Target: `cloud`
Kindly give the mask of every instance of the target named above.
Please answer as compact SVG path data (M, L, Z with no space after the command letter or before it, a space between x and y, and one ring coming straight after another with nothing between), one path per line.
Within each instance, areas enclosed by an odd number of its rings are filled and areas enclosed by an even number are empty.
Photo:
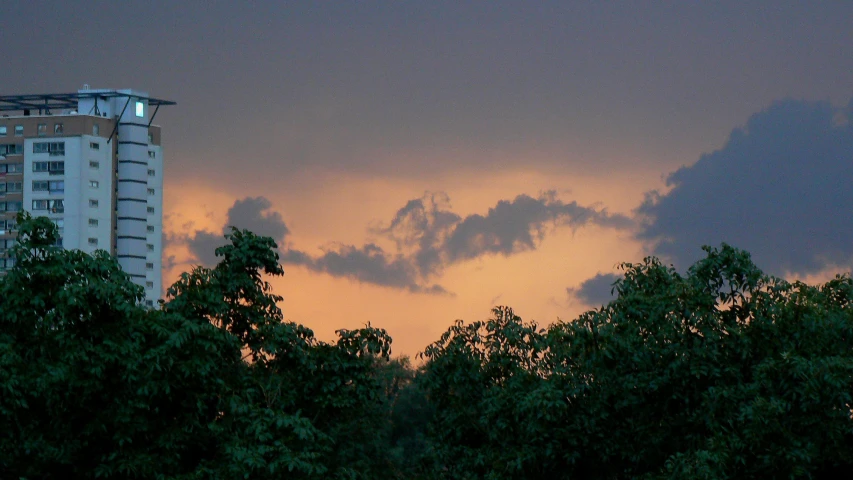
M290 251L282 259L283 263L302 265L313 271L350 279L363 283L408 290L413 293L450 294L441 285L424 285L411 260L399 254L393 255L385 251L380 247L371 243L358 248L350 245L339 244L333 249L326 250L323 255L313 258L302 252Z
M567 293L571 296L577 299L586 305L593 307L603 305L614 299L615 295L611 293L613 283L622 276L611 273L604 274L600 273L593 277L584 281L576 288L567 288Z
M227 213L227 220L220 234L203 231L197 231L184 239L188 246L191 253L201 264L209 266L215 265L218 261L215 255L215 249L226 244L224 235L230 232L231 225L240 229L247 229L259 235L272 237L280 246L284 244L286 237L290 232L279 212L273 211L271 202L264 197L248 197L241 200L237 200ZM170 238L170 243L176 240Z
M216 264L215 249L225 243L223 236L231 225L274 238L280 245L280 260L283 264L303 267L309 270L359 282L420 293L443 295L450 294L445 288L431 281L451 265L490 255L509 256L516 253L535 249L547 234L547 227L595 225L618 228L631 227L632 221L625 216L608 214L605 210L560 201L554 192L546 192L536 198L526 195L518 195L511 201L502 199L484 215L475 214L464 217L452 212L448 194L427 192L420 198L410 200L396 212L388 224L371 227L368 232L393 240L397 252L390 252L375 243L368 243L361 246L333 243L322 249L322 254L316 255L287 247L284 242L290 233L280 213L273 211L270 201L262 197L239 199L228 211L226 225L220 235L201 230L180 238L198 262L207 265ZM176 242L174 235L169 242Z
M593 208L580 206L576 202L564 203L557 199L555 192L546 192L536 199L523 194L518 196L512 201L501 200L485 215L470 215L456 225L442 248L450 264L490 254L499 254L505 256L524 251L533 250L544 237L546 225L561 226L569 226L574 229L589 224L619 228L629 227L632 223L630 219L621 215L611 215Z
M411 200L397 212L387 227L373 229L374 233L381 233L396 241L398 246L414 248L411 257L423 277L440 274L443 268L453 264L490 255L509 256L516 253L535 249L544 238L547 227L569 226L574 229L589 224L617 228L626 228L632 225L632 220L622 215L610 215L604 210L581 206L575 202L565 203L558 199L555 192L549 191L536 198L526 195L518 195L512 201L501 200L484 215L473 214L463 218L449 210L449 199L445 193L426 193L422 198Z
M667 258L680 268L685 268L700 258L700 245L719 245L722 241L749 251L758 265L772 274L811 274L833 266L849 266L853 261L853 193L853 124L849 120L853 114L853 101L844 109L833 108L829 103L788 100L778 102L751 117L743 128L734 129L722 149L701 156L695 164L678 169L667 177L668 193L650 192L636 212L640 220L637 237L648 244L655 254Z

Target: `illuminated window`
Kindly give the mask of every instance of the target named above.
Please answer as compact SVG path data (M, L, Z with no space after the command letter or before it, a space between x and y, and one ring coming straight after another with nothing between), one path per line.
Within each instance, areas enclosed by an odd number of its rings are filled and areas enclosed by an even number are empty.
M2 125L1 127L0 125L0 136L6 136L7 134L7 127L6 125Z
M38 124L37 127L37 134L40 136L46 135L46 124Z
M24 130L23 125L15 125L15 136L23 136L24 134Z
M92 129L93 135L94 136L98 136L99 134L99 124L94 124Z
M138 100L135 104L135 113L137 117L144 117L144 106L143 102L139 101Z
M60 134L64 133L64 127L62 123L55 123L54 126L54 133L56 134Z

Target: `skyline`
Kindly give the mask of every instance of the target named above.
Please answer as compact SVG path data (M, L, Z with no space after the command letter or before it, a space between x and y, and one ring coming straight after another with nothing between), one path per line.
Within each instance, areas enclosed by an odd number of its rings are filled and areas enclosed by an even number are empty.
M87 82L94 88L138 88L179 103L157 114L164 131L166 260L165 285L196 261L207 260L227 221L274 236L281 245L286 276L273 282L287 319L308 325L322 338L368 322L390 330L396 353L415 354L459 317L469 321L485 318L493 304L504 304L541 323L571 319L606 296L601 291L620 261L638 262L647 254L662 255L682 270L701 255L701 244L726 242L747 250L768 273L809 279L851 270L853 247L843 244L853 228L848 206L853 178L853 58L843 51L852 41L853 5L707 6L576 6L569 10L553 2L530 8L502 1L490 6L365 4L310 7L262 3L252 10L237 10L226 4L102 4L90 11L56 1L9 6L7 40L0 47L3 58L21 58L0 84L0 95L76 90ZM39 18L41 29L27 29L27 18ZM56 74L37 75L48 64Z

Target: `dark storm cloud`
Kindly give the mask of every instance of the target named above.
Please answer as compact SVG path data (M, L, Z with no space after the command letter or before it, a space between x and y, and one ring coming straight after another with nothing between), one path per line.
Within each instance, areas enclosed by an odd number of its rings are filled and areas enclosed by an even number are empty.
M599 273L593 277L584 281L576 288L567 288L567 293L571 296L579 300L586 305L592 307L603 305L614 299L615 295L611 293L614 282L621 276L611 273L603 274Z
M518 195L513 201L502 200L485 215L470 215L456 225L443 246L448 262L452 263L489 254L499 254L505 256L524 251L533 250L544 237L547 225L558 226L569 226L574 229L589 224L617 228L625 228L631 225L631 220L621 215L610 215L605 211L579 205L575 202L565 203L557 199L555 192L547 192L536 199L526 195Z
M788 95L839 99L853 88L853 58L847 46L853 44L853 2L775 2L772 9L746 2L649 2L615 7L609 2L488 2L252 2L252 8L235 8L233 2L107 2L83 12L77 2L2 2L3 34L0 58L18 58L17 67L4 69L0 94L67 92L88 84L108 88L134 87L179 103L161 110L155 122L163 124L169 185L192 179L239 195L244 185L257 192L317 187L298 175L264 175L269 171L301 172L311 170L419 177L429 174L474 170L558 169L563 173L621 168L628 154L634 168L669 169L691 152L707 150L733 123L773 99ZM429 157L427 161L399 162L400 154ZM50 75L35 75L44 64L53 67ZM104 59L132 59L104 66ZM473 152L461 160L456 152ZM540 148L548 154L529 155Z
M722 241L749 251L758 265L772 274L810 274L829 267L850 266L853 261L853 124L853 101L844 109L835 109L828 102L780 101L751 117L743 128L734 129L722 149L702 156L694 165L682 167L668 176L667 185L673 188L667 193L651 192L637 211L641 221L638 238L649 243L654 253L672 260L678 268L685 268L700 258L700 245L719 245Z
M209 266L215 265L218 261L215 255L215 249L227 243L223 235L229 233L232 226L241 229L247 229L259 235L271 237L282 247L286 236L290 233L280 213L273 211L271 202L263 197L248 197L241 200L237 200L227 213L227 220L221 234L216 234L204 231L197 231L185 239L190 251L201 264Z
M315 258L305 257L297 263L305 266L313 271L325 273L335 277L347 278L358 282L408 290L413 293L444 294L450 293L439 285L423 285L416 269L410 259L398 254L391 254L374 244L368 244L358 248L348 245L339 245L334 249L327 250L324 254Z
M371 229L373 233L385 235L396 242L399 249L410 250L410 260L417 268L418 273L422 276L427 277L434 273L444 261L443 247L455 228L462 220L460 216L450 211L450 201L448 195L442 192L432 193L427 191L421 198L409 200L405 206L398 210L387 227Z
M623 215L612 215L603 210L560 201L554 192L547 192L536 198L521 194L511 201L501 200L484 215L474 214L463 218L450 210L449 197L444 193L426 193L423 197L409 201L397 211L387 226L374 227L368 230L394 241L397 252L389 252L373 242L358 246L337 243L323 249L323 254L315 255L283 246L289 232L280 214L271 210L270 202L262 197L239 200L229 209L227 226L232 225L272 237L281 244L280 260L284 264L304 267L312 271L369 284L406 290L414 293L449 294L444 287L431 283L430 279L441 275L446 266L490 255L509 256L516 253L535 249L544 238L549 227L569 226L574 229L588 224L624 229L633 223ZM217 261L212 252L225 242L222 236L204 231L197 231L184 239L196 259L203 264L212 265Z
M449 199L445 193L428 193L421 198L411 200L397 212L387 228L373 230L385 234L403 246L412 247L411 258L422 276L437 274L449 265L490 255L509 256L516 253L535 249L545 236L548 227L569 226L574 229L586 225L595 225L617 228L627 228L633 222L623 215L610 215L604 210L581 206L575 202L565 203L557 198L555 192L546 192L536 198L526 195L519 195L511 201L501 200L484 215L474 214L463 218L449 210Z

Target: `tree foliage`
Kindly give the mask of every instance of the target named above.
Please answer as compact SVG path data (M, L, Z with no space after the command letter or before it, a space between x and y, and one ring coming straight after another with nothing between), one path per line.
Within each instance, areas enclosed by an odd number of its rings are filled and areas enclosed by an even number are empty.
M21 214L16 266L0 282L0 478L58 479L73 478L515 479L568 478L834 478L853 468L853 281L844 275L818 286L787 282L761 273L746 253L723 244L682 274L653 258L622 266L623 276L613 286L617 299L572 321L543 327L520 318L508 307L495 308L489 320L454 324L421 354L422 365L414 366L407 358L389 359L391 340L383 329L339 330L337 342L319 342L309 328L285 320L266 278L283 274L273 240L233 228L214 268L197 267L179 277L157 309L141 307L142 292L105 251L89 255L56 247L57 229L49 220Z
M14 251L18 266L0 281L0 427L0 478L371 478L383 477L390 466L373 431L385 428L381 407L384 386L375 372L376 363L388 360L391 340L383 330L369 327L351 331L340 330L337 343L320 342L308 328L284 320L264 275L282 275L273 240L235 229L228 237L231 244L216 250L222 261L213 269L198 267L183 276L168 291L160 311L141 307L142 292L105 251L89 255L55 247L57 231L48 218L30 218L25 214L19 218L19 244Z
M789 282L763 274L746 253L725 245L718 249L706 248L707 257L690 268L684 276L652 257L639 264L623 264L624 277L614 284L617 299L570 322L559 322L542 331L533 323L525 323L506 308L497 308L489 322L458 323L425 351L427 393L437 409L432 435L446 478L751 478L828 477L853 468L853 350L853 281L841 276L819 287Z

